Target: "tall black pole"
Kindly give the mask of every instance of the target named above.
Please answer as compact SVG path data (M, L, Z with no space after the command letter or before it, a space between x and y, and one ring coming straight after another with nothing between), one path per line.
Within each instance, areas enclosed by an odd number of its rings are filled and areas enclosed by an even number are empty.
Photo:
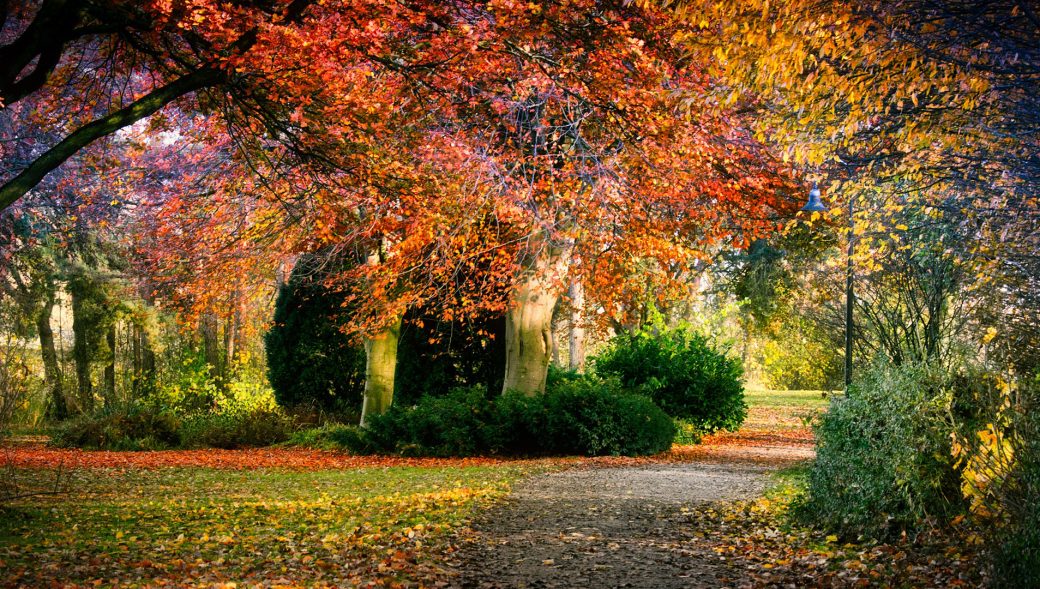
M854 276L853 269L854 239L853 198L850 193L848 205L848 224L849 228L847 260L846 286L845 333L845 389L847 394L852 378L853 331L853 307L854 301L853 280Z

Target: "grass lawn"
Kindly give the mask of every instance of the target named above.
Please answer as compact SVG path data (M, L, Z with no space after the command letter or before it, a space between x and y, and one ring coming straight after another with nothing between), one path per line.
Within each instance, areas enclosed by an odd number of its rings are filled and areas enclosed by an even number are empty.
M446 541L448 531L480 504L502 495L525 470L517 465L467 467L405 467L307 471L267 469L243 471L193 468L68 470L68 494L26 499L0 510L0 586L100 585L105 586L220 586L226 582L272 586L339 586L365 583L392 584L421 576L435 576L423 558L430 547ZM17 469L14 475L29 485L55 477L54 469Z
M780 391L752 388L748 388L744 394L749 407L748 417L744 425L745 428L758 429L772 429L805 428L812 417L827 408L830 399L835 393L828 391L807 390L803 391Z
M153 453L86 452L47 449L37 445L24 449L5 475L24 488L45 488L64 464L65 493L18 499L0 509L0 586L232 586L292 587L411 584L445 578L433 555L443 556L452 533L476 508L504 495L517 478L567 461L434 460L413 464L401 459L359 458L308 450L196 451ZM819 391L748 391L749 418L740 444L789 443L786 437L808 436L803 417L826 408L827 401ZM724 446L695 448L703 454L719 453L725 460ZM673 460L698 459L676 455Z

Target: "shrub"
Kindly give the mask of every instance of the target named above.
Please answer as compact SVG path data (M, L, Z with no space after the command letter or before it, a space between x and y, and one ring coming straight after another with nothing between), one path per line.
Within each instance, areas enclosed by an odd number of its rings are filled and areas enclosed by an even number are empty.
M52 445L60 447L69 447L116 450L153 450L170 448L178 446L180 422L174 415L149 406L141 405L132 406L104 410L88 415L84 415L65 422L56 428L51 440Z
M559 381L533 404L534 415L542 417L542 425L528 435L543 437L543 452L553 454L608 455L649 455L670 449L675 432L673 420L648 398L624 392L617 382L591 376L585 378Z
M847 536L864 536L882 539L904 531L913 531L930 522L940 522L963 510L964 504L951 453L951 408L953 399L946 375L938 369L926 366L901 366L877 365L867 372L844 398L833 398L829 410L820 417L815 427L817 456L809 474L808 489L802 513L827 528Z
M398 350L398 361L395 385L395 402L410 406L425 396L442 396L455 389L479 386L494 394L501 390L505 356L503 348L504 332L504 317L472 319L468 321L445 321L421 309L415 309L405 315Z
M1023 386L1021 392L1021 403L1015 408L1012 422L1015 433L1014 466L1010 474L1000 487L997 498L999 508L1004 514L1005 525L995 526L989 544L993 547L991 556L993 586L1003 588L1040 587L1040 517L1040 377Z
M696 445L701 443L703 437L698 427L686 420L676 419L675 422L676 433L673 442L679 445Z
M333 450L345 448L356 448L360 444L357 426L338 423L327 423L320 426L303 429L293 432L285 442L286 446L297 446L328 450Z
M481 386L455 390L445 397L425 397L412 407L396 406L384 415L373 417L364 429L341 430L338 438L352 451L363 453L392 453L417 456L462 456L487 454L534 455L541 454L622 455L645 455L669 449L675 432L672 420L648 398L624 392L616 381L606 381L591 376L559 381L543 395L528 397L513 392L490 400Z
M488 453L491 449L496 423L493 412L493 405L482 387L458 388L443 397L426 396L413 406L395 405L385 414L371 417L363 431L361 447L354 447L355 451L368 449L411 456L464 456ZM363 448L366 443L372 448Z
M296 266L288 282L279 289L272 326L264 338L268 362L268 375L277 402L285 408L306 407L335 412L355 412L360 408L364 386L364 351L340 331L345 294L328 288L322 283L324 272L317 258L302 258Z
M743 398L742 369L738 361L713 348L707 339L686 329L660 329L656 332L645 330L633 335L624 334L615 338L604 352L593 361L598 374L618 377L623 386L648 396L670 416L686 420L702 433L709 433L720 430L736 431L746 418L747 406Z
M198 415L185 420L180 433L180 444L185 447L208 447L229 449L268 446L288 440L293 430L292 420L278 411L264 409L251 411L229 412Z
M1033 439L1028 448L1023 448L1025 454L1020 456L1019 463L1015 472L1013 486L1008 492L1015 500L1007 503L1009 524L1001 529L993 550L993 586L998 587L1014 588L1025 587L1040 587L1040 528L1037 524L1040 520L1040 441Z
M265 337L269 379L279 405L288 409L310 408L343 416L359 414L364 390L365 355L361 345L350 340L341 330L350 312L348 292L326 286L329 270L316 258L304 258L297 265L290 280L279 290L273 325ZM442 321L434 314L415 308L405 316L399 342L395 400L410 405L426 395L438 396L460 386L487 385L489 391L500 388L504 353L501 348L504 335L490 336L504 331L504 318L484 318L463 322Z

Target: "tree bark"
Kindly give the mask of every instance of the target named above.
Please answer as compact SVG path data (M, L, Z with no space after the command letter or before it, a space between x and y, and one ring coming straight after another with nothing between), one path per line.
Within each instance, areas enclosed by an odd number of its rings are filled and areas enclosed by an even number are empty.
M83 315L84 311L83 306L85 302L79 288L72 288L71 292L73 321L73 329L74 339L72 356L74 360L77 380L78 395L83 412L92 412L94 408L93 390L90 372L90 351L88 347L88 331L91 327Z
M370 416L384 413L390 408L393 398L397 360L397 355L401 324L401 319L397 318L392 324L382 331L364 340L364 347L366 355L366 375L362 413L360 423L363 427Z
M560 297L559 280L565 275L573 245L560 246L551 244L542 236L532 236L532 248L524 267L522 279L514 291L509 309L506 314L505 344L506 352L506 367L502 392L516 391L528 396L544 393L548 370L553 350L552 318L554 309Z
M239 319L237 310L233 310L225 322L224 341L224 350L223 365L226 367L225 372L230 375L234 372L236 357L239 352L238 345L239 340L237 335L238 319Z
M223 378L223 356L218 336L219 324L217 317L211 313L207 313L200 319L200 329L203 341L203 348L204 358L206 362L210 367L210 376L219 379Z
M582 311L584 307L584 288L580 280L575 280L570 283L568 294L572 309L570 319L569 350L569 368L578 371L584 371L586 359L585 340L585 330L583 324Z
M112 321L107 330L106 337L106 341L109 351L109 356L108 361L104 368L104 397L106 407L113 407L116 403L116 335L116 322Z
M52 298L48 297L45 301L36 318L37 327L40 343L42 360L44 367L44 374L45 386L50 396L51 400L49 411L51 418L55 420L65 420L68 416L68 407L64 396L60 368L55 345L54 334L50 324L54 303Z
M153 386L155 373L155 353L151 345L149 335L146 326L138 326L138 335L137 339L139 347L140 358L139 359L139 367L135 381L138 393L151 390Z
M532 279L521 285L514 298L513 307L506 313L506 370L502 392L514 390L530 397L544 392L547 374L552 352L552 333L551 326L552 312L558 296L543 285L540 280Z

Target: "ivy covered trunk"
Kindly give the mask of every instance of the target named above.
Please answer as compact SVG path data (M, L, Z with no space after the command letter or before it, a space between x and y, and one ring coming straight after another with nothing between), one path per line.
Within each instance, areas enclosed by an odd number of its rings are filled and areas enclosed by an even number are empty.
M505 346L506 350L506 363L503 392L514 390L530 397L544 392L549 365L552 358L553 346L552 322L553 312L560 295L558 279L566 267L570 248L545 246L525 268L523 279L514 292L510 306L506 314Z
M393 398L397 360L398 343L400 338L401 318L397 319L383 330L364 340L366 359L365 384L361 420L363 427L370 416L384 413L390 408Z
M94 396L90 370L91 350L88 342L89 332L93 326L89 324L89 320L85 317L87 313L85 307L89 304L85 299L80 281L70 281L70 290L72 305L73 322L72 327L74 335L73 349L72 353L74 361L77 383L77 392L82 412L88 413L94 411Z
M116 328L116 324L113 320L106 328L106 343L108 350L108 355L103 374L104 385L103 392L106 407L112 407L117 403L116 396L116 341L117 337Z
M37 330L40 342L41 355L44 368L44 374L45 386L51 399L51 403L48 410L50 417L55 420L65 420L69 415L68 408L65 400L59 363L55 343L54 334L50 324L54 303L53 296L46 299L37 316Z

